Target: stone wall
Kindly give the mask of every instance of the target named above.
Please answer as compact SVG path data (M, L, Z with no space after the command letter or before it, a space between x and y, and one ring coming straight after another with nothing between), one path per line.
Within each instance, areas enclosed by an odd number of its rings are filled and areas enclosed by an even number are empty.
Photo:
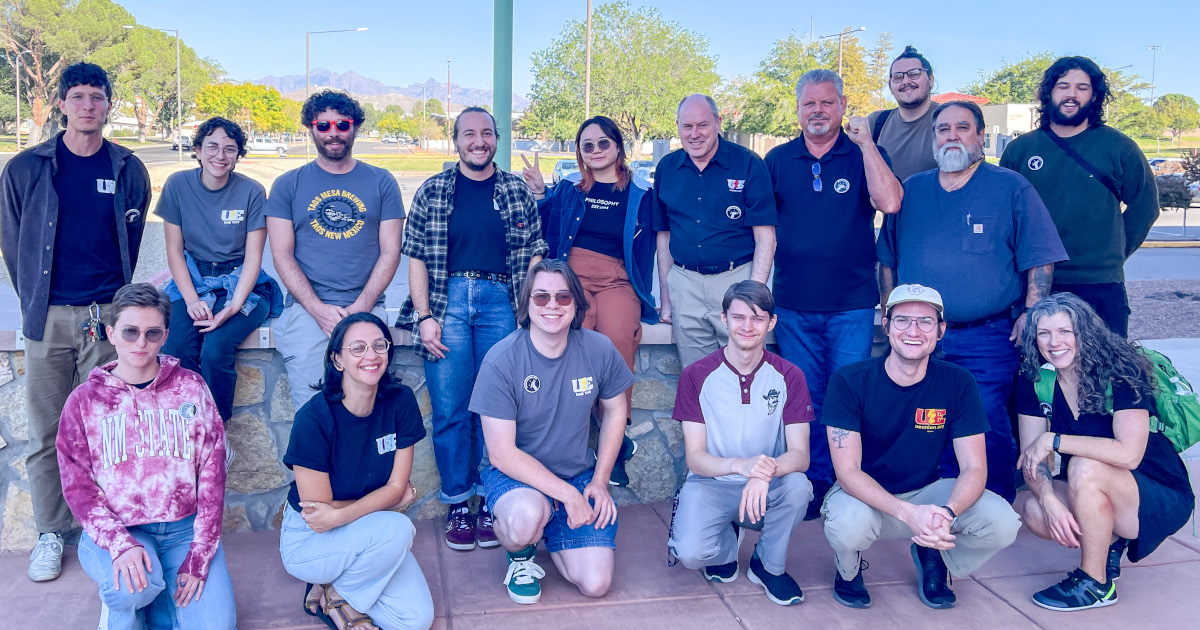
M280 463L289 439L293 415L289 384L279 354L273 350L242 350L237 357L238 381L234 404L234 416L228 424L229 440L235 454L227 479L224 532L279 528L291 473ZM632 482L628 488L613 488L613 494L618 504L649 502L672 497L685 474L681 429L671 416L680 364L675 348L670 345L643 345L636 360L632 423L627 433L639 442L639 450L627 467ZM28 451L23 353L0 353L0 496L5 500L0 518L0 551L31 549L36 541L25 461ZM429 435L416 446L412 482L422 496L408 512L413 518L431 518L445 514L445 507L436 500L440 484ZM407 349L398 349L393 368L416 393L429 432L430 406L420 359Z

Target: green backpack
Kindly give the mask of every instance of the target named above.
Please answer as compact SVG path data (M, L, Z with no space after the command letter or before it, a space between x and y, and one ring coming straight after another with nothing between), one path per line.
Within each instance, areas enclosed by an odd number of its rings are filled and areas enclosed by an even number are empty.
M1138 350L1150 361L1157 386L1155 393L1157 416L1150 417L1150 431L1164 434L1170 441L1177 452L1182 452L1200 440L1200 401L1196 392L1165 355L1153 350L1143 347ZM1042 366L1034 386L1045 417L1050 419L1055 381L1055 369L1048 363ZM1112 388L1110 383L1107 388L1105 407L1108 412L1112 411Z

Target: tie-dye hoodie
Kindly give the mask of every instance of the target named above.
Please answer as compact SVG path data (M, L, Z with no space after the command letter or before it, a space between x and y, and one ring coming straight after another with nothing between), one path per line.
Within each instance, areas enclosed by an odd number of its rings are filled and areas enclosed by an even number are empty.
M178 572L205 579L220 538L224 504L225 472L224 429L208 389L199 374L181 367L176 358L160 354L158 375L150 385L140 390L111 374L116 362L93 369L86 381L72 392L63 408L56 443L64 496L69 508L95 543L109 551L113 559L133 547L141 546L126 527L161 522L175 522L195 514L194 535L188 555Z

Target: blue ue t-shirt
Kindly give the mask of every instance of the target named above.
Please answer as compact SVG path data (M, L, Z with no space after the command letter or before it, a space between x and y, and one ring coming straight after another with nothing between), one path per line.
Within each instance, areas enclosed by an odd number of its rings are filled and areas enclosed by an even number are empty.
M395 452L414 445L426 435L418 405L411 389L401 385L397 391L378 394L372 413L365 417L358 417L349 412L341 401L331 401L322 393L315 394L297 413L283 462L289 469L299 466L328 474L334 501L354 501L383 486L390 477L394 466ZM287 499L293 509L300 510L297 486L293 480Z

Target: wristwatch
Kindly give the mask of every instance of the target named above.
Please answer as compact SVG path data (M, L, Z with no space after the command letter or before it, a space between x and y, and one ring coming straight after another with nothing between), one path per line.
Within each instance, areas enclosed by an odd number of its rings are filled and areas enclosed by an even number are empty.
M434 319L434 317L431 312L419 317L416 321L416 323L418 326L425 321L430 319Z
M939 506L950 514L952 518L951 523L952 527L956 521L958 517L956 513L947 505L943 505Z
M1059 453L1060 447L1061 438L1061 434L1055 432L1054 436L1052 449L1054 453Z

